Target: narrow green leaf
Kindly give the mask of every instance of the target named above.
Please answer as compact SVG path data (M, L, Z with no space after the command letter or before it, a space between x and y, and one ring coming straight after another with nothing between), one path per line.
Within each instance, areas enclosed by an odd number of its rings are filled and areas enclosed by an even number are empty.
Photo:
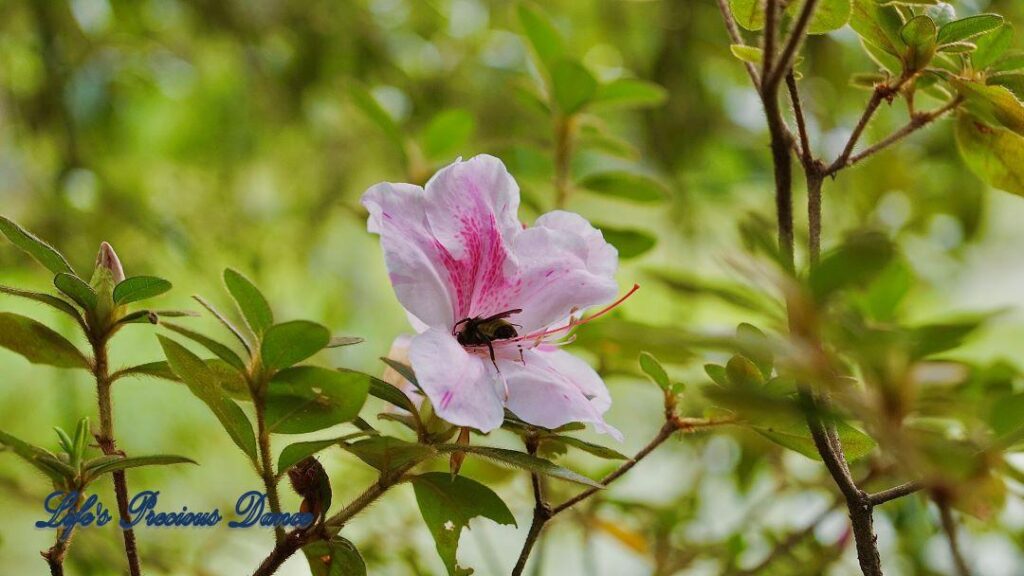
M86 283L81 279L76 276L66 273L58 273L54 279L54 286L61 292L70 298L82 308L87 311L91 311L95 309L98 303L96 292Z
M211 410L237 446L242 449L254 464L258 461L257 457L255 436L251 424L240 407L227 397L219 382L217 375L207 365L204 361L174 340L158 335L162 347L172 369L198 398L204 402Z
M53 462L60 463L53 454L46 450L23 441L18 438L0 430L0 443L8 447L18 456L57 483L73 478L74 474L67 473L70 468L66 470L59 466L55 466Z
M245 362L229 347L219 342L200 333L170 322L164 322L162 325L167 328L198 343L233 367L240 372L244 373L247 369Z
M364 342L364 339L360 337L334 336L330 340L326 348L335 348L348 346L358 344Z
M558 442L581 450L601 458L615 460L628 460L627 456L607 447L587 442L574 437L555 434L543 437L545 442L550 441Z
M313 322L301 320L297 320L271 326L265 332L261 346L261 355L264 367L271 370L279 370L291 366L308 358L326 347L330 342L331 337L330 332L327 328Z
M85 471L89 474L90 478L95 478L101 475L127 469L148 466L180 464L183 463L198 464L190 458L173 455L148 455L147 456L121 457L108 461L101 461L92 466L86 466Z
M570 115L579 111L591 101L597 92L598 85L597 81L589 71L580 63L572 60L560 60L551 68L552 94L555 102L564 114Z
M739 25L744 28L751 31L758 31L763 29L765 25L766 4L765 0L730 0L729 4L734 18Z
M501 448L471 445L441 444L434 447L443 453L464 452L473 456L477 456L507 467L524 470L591 487L603 488L602 485L584 476L546 460L529 454Z
M515 518L501 498L487 487L471 479L440 472L433 472L414 476L411 480L419 508L428 529L434 538L437 550L447 569L449 576L463 576L473 571L458 567L457 550L462 530L469 527L470 520L476 517L484 517L505 525L516 525Z
M805 422L795 417L789 420L783 420L763 425L753 424L753 429L766 438L784 447L816 460L821 460L810 431ZM855 461L871 453L876 445L875 441L869 436L847 424L840 422L835 425L837 433L843 446L843 451L848 461Z
M137 276L128 278L117 284L113 292L113 299L116 304L123 305L154 297L169 291L173 285L168 281L160 278L148 276Z
M32 363L48 365L63 368L75 368L90 369L90 364L86 357L70 342L61 335L44 325L32 319L13 313L0 312L0 347L10 350L22 356Z
M232 399L243 401L253 401L244 376L235 367L220 359L209 359L204 361L209 369L214 373L223 391ZM118 377L151 377L183 384L181 379L175 374L166 361L159 361L130 367L118 373Z
M653 355L647 352L642 352L639 357L639 364L642 370L651 380L665 391L671 390L672 385L670 379L664 368Z
M668 93L661 85L637 79L621 78L599 86L592 102L592 106L604 109L654 107L663 104L667 99Z
M75 275L75 271L62 254L47 243L4 216L0 216L0 232L13 244L31 256L54 274L65 273Z
M412 400L403 392L393 385L377 378L371 378L369 390L369 394L377 398L385 401L412 414L417 414L418 412Z
M351 453L367 464L383 473L391 473L401 468L419 463L437 455L433 447L421 444L412 443L388 436L375 436L350 444L341 444L342 448Z
M148 324L159 324L159 317L155 312L148 310L139 310L126 315L119 319L116 324L118 325L143 323Z
M54 430L58 436L59 442L63 450L70 456L75 452L75 443L67 433L61 427L54 427Z
M969 54L976 50L977 46L971 42L955 42L953 43L945 44L938 47L938 52L949 54Z
M664 200L668 194L666 186L653 177L638 172L623 170L612 170L592 173L579 180L577 184L582 188L605 195L641 202L656 202Z
M252 354L252 348L249 342L242 332L210 303L200 296L193 294L193 298L201 305L223 325L230 331L243 346L247 353Z
M266 299L256 286L247 278L238 271L229 268L224 271L224 282L229 292L233 298L252 332L259 337L274 324L273 313Z
M518 7L518 16L520 24L543 69L550 70L554 65L565 53L565 47L563 38L547 16L530 4L523 2Z
M972 39L992 31L1000 27L1004 20L1002 16L995 14L980 14L947 23L939 29L937 40L940 45L950 44Z
M410 366L401 362L385 357L379 358L392 369L396 371L399 375L410 383L426 396L425 392L421 388L413 370Z
M0 293L24 298L45 304L63 312L73 318L80 323L83 321L80 314L71 304L60 298L48 294L22 290L16 288L0 285Z
M306 458L334 445L340 445L348 441L362 437L372 435L372 433L367 431L359 431L336 438L293 443L283 449L278 459L277 474L282 476L290 468Z
M333 370L310 366L287 368L275 374L269 385L266 401L265 416L268 430L273 433L292 434L314 432L355 418L365 402L371 379L368 375L352 371Z

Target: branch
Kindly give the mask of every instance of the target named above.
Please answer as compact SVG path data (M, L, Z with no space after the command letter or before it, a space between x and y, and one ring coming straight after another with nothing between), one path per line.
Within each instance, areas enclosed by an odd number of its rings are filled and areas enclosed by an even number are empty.
M870 501L872 506L878 506L888 502L914 493L921 490L923 487L919 482L909 482L870 495Z
M957 108L963 100L957 97L943 106L930 112L913 114L909 122L891 135L853 156L849 156L841 163L842 156L832 165L826 169L826 175L832 175L836 172L846 167L851 166L901 140L934 121L949 112Z
M936 499L936 503L939 509L942 526L946 534L949 543L951 554L959 576L971 576L970 570L961 552L958 544L957 527L954 519L947 499L944 495Z
M797 124L800 141L800 146L798 152L805 169L813 165L813 159L806 124L806 119L793 70L791 68L786 75L786 83Z
M746 45L740 32L730 8L726 0L717 0L718 5L731 41L735 45L745 46ZM743 62L753 84L760 91L760 80L758 72L752 63L748 62Z
M784 75L792 73L791 68L794 57L805 39L807 29L815 11L819 0L806 0L777 61L772 65L769 73L767 68L769 61L767 49L765 55L766 68L764 85L766 89L772 89L778 85Z
M762 70L762 77L764 81L762 85L763 90L772 89L777 85L777 81L774 85L769 82L772 71L772 66L775 54L775 38L778 26L778 0L766 0L765 11L764 43L763 47Z
M797 545L813 533L817 526L827 518L829 514L836 510L840 504L840 500L837 499L803 528L788 535L785 539L778 543L772 551L762 561L752 568L736 572L734 576L755 576L762 573L766 568L777 560L786 555Z
M523 573L530 555L539 538L545 524L553 515L550 505L545 501L539 473L533 472L531 476L531 483L534 497L535 505L532 523L516 564L512 572L512 576L519 576ZM535 455L539 447L539 443L536 435L532 435L526 440L527 450L530 455Z

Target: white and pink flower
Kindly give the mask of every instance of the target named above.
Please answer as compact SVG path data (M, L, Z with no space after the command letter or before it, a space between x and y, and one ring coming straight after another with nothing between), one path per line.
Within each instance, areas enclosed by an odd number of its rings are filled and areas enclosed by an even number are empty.
M599 430L622 437L602 419L612 402L603 381L586 362L560 349L554 339L564 337L579 311L614 300L618 290L614 277L617 267L617 251L583 217L573 213L556 210L539 217L533 227L524 227L518 219L519 187L498 158L482 155L444 167L423 188L408 184L380 183L368 189L361 201L369 211L368 230L379 234L391 282L417 333L409 345L409 359L420 383L438 415L453 424L487 432L501 426L506 408L528 423L552 429L571 422L593 423ZM518 309L507 321L515 325L519 336L493 341L494 363L487 346L460 344L457 337L466 319L487 317Z

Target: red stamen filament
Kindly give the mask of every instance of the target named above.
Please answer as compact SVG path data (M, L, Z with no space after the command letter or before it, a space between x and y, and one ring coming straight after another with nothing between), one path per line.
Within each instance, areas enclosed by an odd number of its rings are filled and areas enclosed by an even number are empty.
M635 284L627 293L611 304L597 312L589 316L578 321L570 321L567 325L557 328L523 336L509 341L514 342L528 340L538 340L547 336L569 330L573 328L590 322L606 314L623 303L635 293L640 288L639 284Z

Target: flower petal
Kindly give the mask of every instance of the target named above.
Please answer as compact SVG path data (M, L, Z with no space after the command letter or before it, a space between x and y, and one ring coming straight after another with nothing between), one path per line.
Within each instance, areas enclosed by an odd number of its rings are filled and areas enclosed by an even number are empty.
M490 365L490 361L466 351L448 331L432 328L414 338L409 353L411 363L420 385L431 401L435 411L441 418L455 425L472 427L486 433L500 426L505 418L502 400L503 390Z
M390 279L399 301L408 312L427 325L440 327L449 326L455 321L453 308L454 296L451 290L447 270L436 247L437 242L429 229L425 214L425 194L422 188L407 184L381 183L370 188L362 197L362 204L369 210L368 231L379 234Z
M511 321L523 326L526 334L564 320L575 311L611 301L615 298L618 288L614 278L618 263L617 250L603 238L603 234L578 214L562 211L553 211L538 218L534 227L524 230L516 237L513 250L516 257L524 268L520 274L520 285L514 306L524 310Z
M605 423L602 414L607 410L611 403L607 388L594 370L582 360L560 349L549 350L545 347L524 352L523 361L500 360L499 366L508 386L509 396L507 403L509 409L526 422L547 428L555 428L573 422L593 423L599 431L608 433L621 442L622 436L619 431Z
M512 299L516 286L516 264L511 254L511 242L523 229L518 219L519 187L499 159L482 154L466 161L457 161L441 170L427 183L425 211L430 231L437 240L441 260L447 271L447 281L453 293L456 320L479 316L487 316L516 307Z

